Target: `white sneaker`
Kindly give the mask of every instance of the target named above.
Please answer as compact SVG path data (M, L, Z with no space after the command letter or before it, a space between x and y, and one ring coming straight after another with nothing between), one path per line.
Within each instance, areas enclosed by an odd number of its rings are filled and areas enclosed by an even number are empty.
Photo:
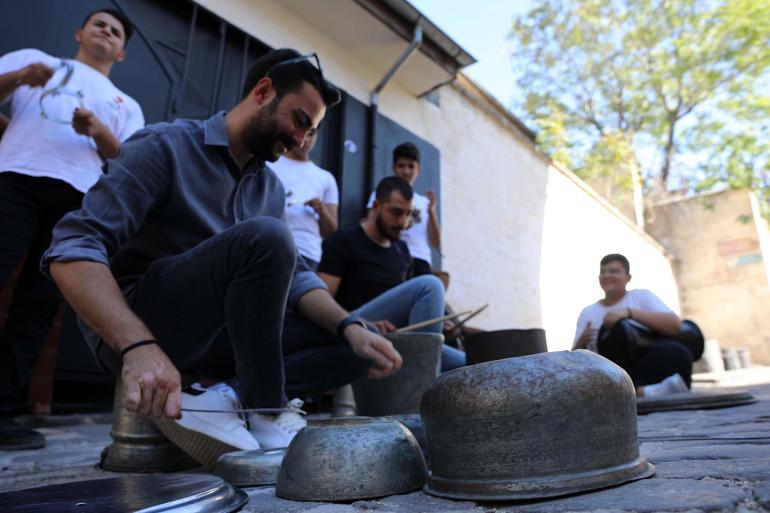
M205 467L213 469L219 456L227 452L259 449L260 445L246 427L244 416L239 413L219 413L183 411L181 420L156 419L156 425L174 444L181 448ZM205 389L196 383L182 392L182 409L217 410L240 410L242 406L234 390L224 382Z
M263 449L283 448L288 446L291 441L298 432L307 425L306 420L301 416L305 413L300 409L304 402L299 399L293 399L287 403L286 407L292 411L284 412L276 416L270 416L254 413L249 418L249 429L251 433Z
M648 385L644 387L644 397L660 396L688 392L689 390L682 377L678 373L674 373L660 382L652 385Z

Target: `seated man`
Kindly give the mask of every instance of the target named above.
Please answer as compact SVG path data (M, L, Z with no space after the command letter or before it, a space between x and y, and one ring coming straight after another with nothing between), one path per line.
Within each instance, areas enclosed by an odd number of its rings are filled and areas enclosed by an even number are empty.
M402 360L390 342L356 324L344 322L349 314L336 304L318 277L303 264L283 221L285 198L279 180L263 163L303 143L308 132L316 129L327 108L339 102L339 92L323 78L315 54L303 55L287 49L272 51L256 60L245 81L242 101L229 112L217 114L204 121L185 120L148 126L126 142L116 158L107 162L107 172L86 195L81 209L66 215L53 231L53 243L41 260L82 321L85 338L103 366L122 377L127 410L152 417L167 436L203 464L212 467L221 453L232 450L285 446L305 423L294 411L274 417L253 413L244 420L237 412L242 401L246 408L281 408L286 404L280 334L287 301L324 328L345 338L356 356L376 362L371 374L382 377L398 370ZM180 371L204 371L221 364L215 355L231 354L239 383L237 392L224 387L181 391ZM225 410L231 413L186 412L182 409Z
M579 315L573 349L586 349L599 353L598 335L608 337L605 342L619 344L625 341L618 340L617 329L622 322L629 322L649 329L661 335L674 335L678 333L682 324L678 316L650 291L645 289L625 290L631 278L629 261L621 254L609 254L602 258L600 265L599 283L605 294L603 299L583 309ZM675 341L661 340L647 348L638 348L636 356L622 367L629 373L636 388L638 396L650 396L681 392L689 390L692 368L692 354L685 346Z
M406 243L413 260L412 276L418 276L431 273L431 247L439 251L441 244L441 230L438 222L436 194L428 189L426 197L413 191L413 209L407 226L400 235L401 239ZM392 156L392 167L393 175L405 179L412 187L420 174L420 152L416 145L410 142L405 142L394 148ZM372 192L366 208L372 209L375 199L375 192Z
M298 252L305 260L312 270L316 271L321 258L323 238L329 236L337 230L338 187L334 175L310 161L310 154L316 142L318 132L309 133L305 144L290 151L268 167L278 176L286 192L286 222L292 233Z
M410 324L444 315L443 286L439 279L431 274L410 279L411 256L406 245L399 237L405 227L412 208L412 187L406 180L394 176L383 179L377 187L375 201L371 212L360 224L338 231L325 241L323 254L319 269L319 275L341 306L369 320L376 321L379 329L386 332ZM442 372L465 365L465 353L445 345L442 352ZM437 323L424 330L438 333L442 332L443 323Z

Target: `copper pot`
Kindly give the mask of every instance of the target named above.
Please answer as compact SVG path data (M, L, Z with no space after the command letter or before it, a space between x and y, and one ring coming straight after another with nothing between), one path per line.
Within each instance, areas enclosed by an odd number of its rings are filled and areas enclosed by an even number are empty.
M588 351L579 351L546 353L479 364L458 369L441 375L423 395L421 414L426 434L432 472L424 491L434 495L456 499L483 500L505 500L549 497L609 486L652 475L655 469L638 454L635 386L625 371L608 360Z
M533 329L512 329L474 333L464 337L464 343L468 365L509 358L547 352L547 346L545 333L543 329L535 328Z

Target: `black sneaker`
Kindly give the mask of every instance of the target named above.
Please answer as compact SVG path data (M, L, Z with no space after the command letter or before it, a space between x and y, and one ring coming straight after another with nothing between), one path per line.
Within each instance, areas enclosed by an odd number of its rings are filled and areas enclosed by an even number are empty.
M45 446L45 437L40 433L28 427L19 424L10 416L2 415L0 418L0 450L5 451L38 449Z

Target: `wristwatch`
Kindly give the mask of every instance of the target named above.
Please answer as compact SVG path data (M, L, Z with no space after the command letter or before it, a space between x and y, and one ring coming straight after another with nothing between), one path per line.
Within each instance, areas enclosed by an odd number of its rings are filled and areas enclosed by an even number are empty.
M344 333L347 328L348 327L353 324L359 325L365 329L369 329L368 328L365 322L357 316L351 314L339 323L337 329L337 335L339 339L345 340Z

